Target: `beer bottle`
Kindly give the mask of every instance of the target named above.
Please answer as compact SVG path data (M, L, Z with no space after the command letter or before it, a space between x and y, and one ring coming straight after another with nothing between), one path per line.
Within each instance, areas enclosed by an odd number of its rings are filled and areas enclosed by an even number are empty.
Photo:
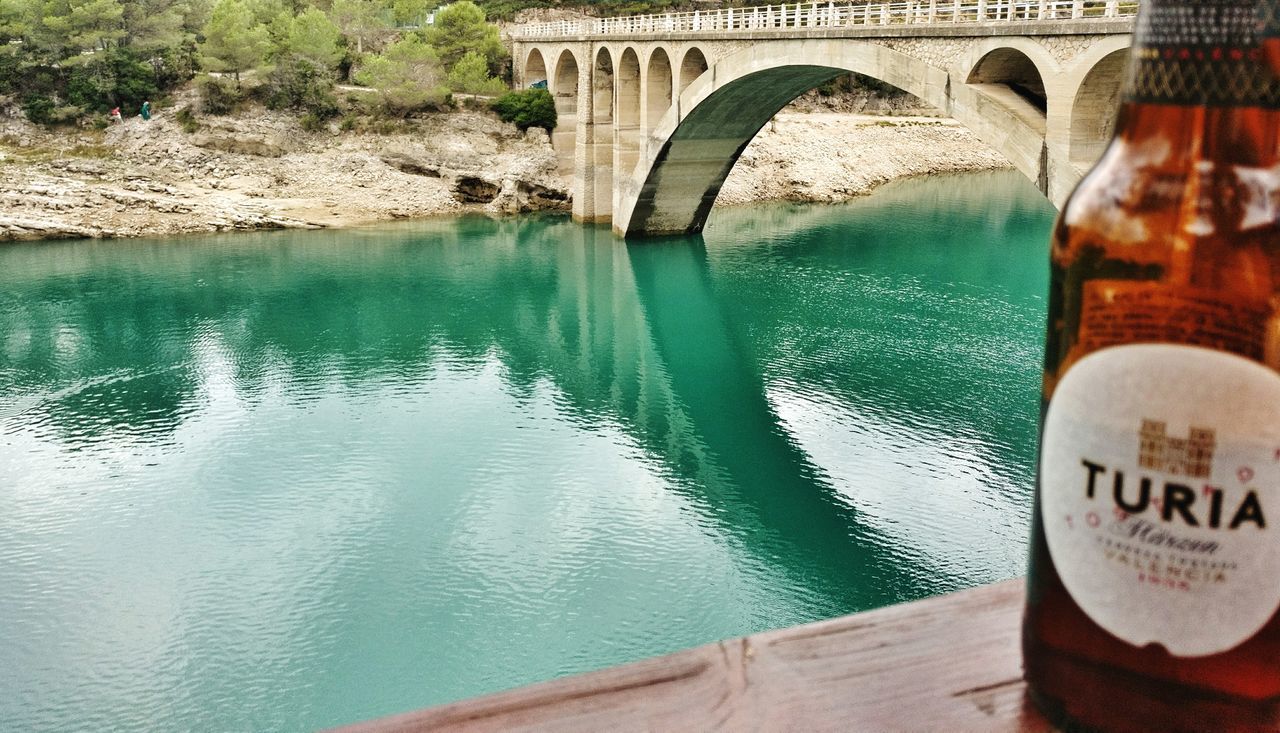
M1113 731L1280 731L1280 372L1280 87L1277 0L1142 0L1114 138L1063 207L1053 232L1042 429L1023 639L1024 667L1031 697L1051 720L1067 728Z

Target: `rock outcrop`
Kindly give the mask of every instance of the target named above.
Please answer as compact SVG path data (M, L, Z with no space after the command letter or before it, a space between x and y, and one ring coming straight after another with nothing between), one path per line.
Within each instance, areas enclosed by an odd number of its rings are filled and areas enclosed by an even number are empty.
M435 115L407 122L391 134L344 132L335 127L315 133L302 130L293 116L259 110L246 116L199 118L197 130L188 133L162 108L149 124L135 118L101 132L52 133L8 117L0 131L0 240L82 237L122 237L265 228L348 226L372 221L453 213L471 207L496 212L567 207L569 182L556 175L555 155L544 132L525 134L487 114L464 112ZM519 205L493 204L509 182Z

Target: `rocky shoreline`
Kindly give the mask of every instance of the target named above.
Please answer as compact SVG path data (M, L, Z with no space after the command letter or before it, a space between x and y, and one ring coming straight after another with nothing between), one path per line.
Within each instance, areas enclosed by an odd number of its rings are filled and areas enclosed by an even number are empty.
M88 131L75 135L48 133L12 116L0 121L0 240L158 236L234 230L347 227L382 221L481 211L496 215L569 208L569 181L556 174L556 157L546 133L535 128L524 134L484 112L457 112L426 117L380 133L338 130L303 131L293 116L260 111L250 117L201 119L195 129L185 130L173 116L161 112L149 124L135 118L101 132ZM904 176L1008 167L1006 160L955 123L937 118L865 116L845 113L788 111L780 116L750 144L721 192L719 204L736 205L768 200L830 202L862 195L884 183Z

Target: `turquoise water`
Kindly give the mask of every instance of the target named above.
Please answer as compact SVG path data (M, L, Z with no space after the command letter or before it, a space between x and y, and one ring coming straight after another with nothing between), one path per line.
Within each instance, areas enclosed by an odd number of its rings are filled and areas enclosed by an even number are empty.
M1051 207L1015 172L908 180L845 206L762 206L716 212L704 238L622 244L605 231L555 219L452 219L357 231L253 234L168 240L18 244L0 251L0 730L305 730L384 715L646 657L730 636L819 619L1021 575L1030 504Z

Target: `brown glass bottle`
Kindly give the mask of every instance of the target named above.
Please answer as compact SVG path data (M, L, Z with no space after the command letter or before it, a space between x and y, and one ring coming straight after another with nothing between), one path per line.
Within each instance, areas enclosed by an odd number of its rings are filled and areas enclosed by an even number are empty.
M1254 463L1236 456L1269 449L1268 437L1235 451L1232 425L1207 419L1166 426L1180 458L1150 458L1148 427L1165 441L1163 404L1176 413L1215 393L1186 388L1173 395L1141 386L1160 404L1116 407L1141 412L1108 422L1111 396L1100 397L1097 411L1042 437L1023 636L1025 672L1032 698L1050 719L1069 730L1142 731L1280 731L1280 615L1235 628L1229 599L1249 596L1255 616L1273 587L1280 605L1280 567L1248 566L1254 550L1231 556L1233 541L1280 544L1280 484L1254 486ZM1206 349L1280 370L1280 81L1269 65L1274 0L1144 0L1113 142L1063 207L1053 232L1050 305L1043 396L1046 414L1055 411L1054 395L1074 369L1141 375L1152 353L1116 351L1132 344L1175 344L1198 360ZM1061 447L1095 418L1115 435L1112 461L1080 455L1076 484L1057 479L1059 469L1047 464L1048 441L1055 440L1054 455L1078 456ZM1197 622L1179 603L1207 589L1226 599ZM1135 632L1108 604L1123 606L1155 605ZM1120 404L1132 397L1123 387L1095 385L1078 376L1070 394L1113 391ZM1209 437L1202 467L1190 458L1197 435ZM1206 638L1179 649L1181 629L1193 628ZM1258 513L1239 504L1253 491ZM1237 372L1225 370L1213 379L1233 380ZM1049 537L1087 537L1073 544ZM1116 580L1104 593L1102 576ZM1077 492L1066 499L1048 492ZM1151 361L1153 374L1168 371Z

